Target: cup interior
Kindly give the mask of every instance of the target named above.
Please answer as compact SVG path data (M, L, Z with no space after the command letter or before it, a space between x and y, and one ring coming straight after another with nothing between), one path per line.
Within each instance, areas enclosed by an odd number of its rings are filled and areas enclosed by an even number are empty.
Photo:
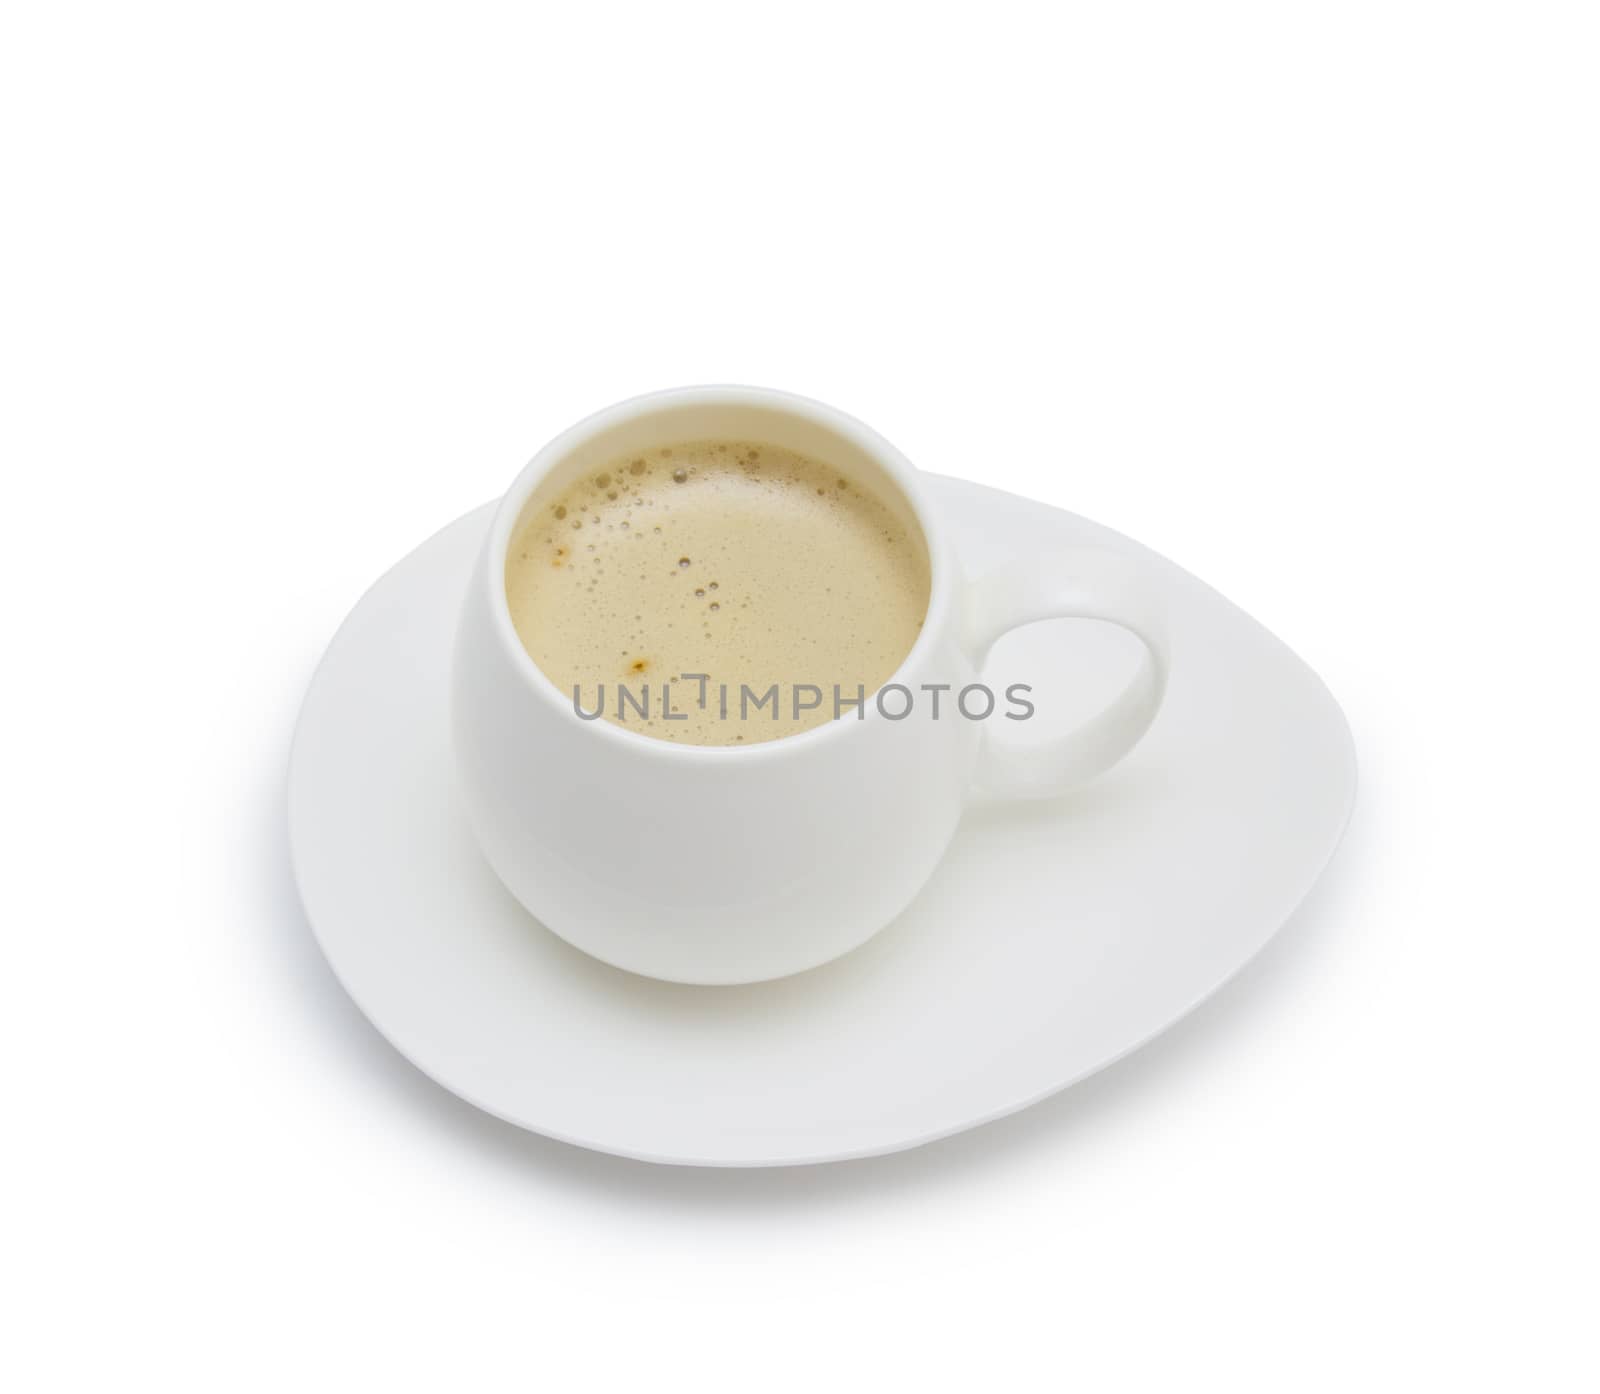
M948 567L918 491L913 467L887 441L853 418L807 399L759 388L686 388L636 398L593 415L550 442L527 467L503 501L490 541L489 578L496 625L537 687L560 699L568 713L572 706L526 652L515 632L506 595L506 564L511 541L519 535L536 500L547 498L624 457L701 441L723 439L788 449L837 470L853 486L871 491L923 552L929 585L923 628L889 680L908 668L944 621ZM658 750L751 754L823 737L833 724L737 748L665 743L602 721L586 726L604 738L638 741Z

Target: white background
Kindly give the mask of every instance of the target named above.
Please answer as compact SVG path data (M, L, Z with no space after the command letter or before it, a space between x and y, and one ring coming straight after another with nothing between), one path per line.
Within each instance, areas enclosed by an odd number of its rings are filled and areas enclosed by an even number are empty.
M6 640L5 869L0 1384L15 1390L520 1388L1595 1389L1597 1289L1595 475L1600 462L1600 54L1593 6L1528 3L885 5L8 4L0 12L0 451ZM286 873L281 782L295 709L323 644L366 585L425 536L495 494L554 431L607 402L660 386L725 379L787 387L862 415L922 465L1050 500L1137 537L1211 582L1300 650L1347 707L1364 769L1358 814L1328 878L1263 958L1195 1016L1134 1058L1024 1115L907 1155L809 1171L734 1174L646 1168L522 1135L443 1094L394 1056L342 995L315 951Z

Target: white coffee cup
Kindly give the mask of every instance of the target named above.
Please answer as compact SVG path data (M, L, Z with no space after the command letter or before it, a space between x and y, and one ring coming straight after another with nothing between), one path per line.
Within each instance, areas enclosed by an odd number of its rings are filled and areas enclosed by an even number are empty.
M656 978L692 984L737 984L776 978L820 965L858 946L895 918L929 879L974 792L1030 799L1059 793L1113 765L1137 743L1154 717L1164 688L1168 649L1136 563L1109 551L1063 550L1016 561L974 582L965 578L908 460L864 424L819 403L774 390L701 386L645 395L601 411L556 437L520 474L499 506L464 599L454 663L452 717L460 788L472 828L491 867L525 909L567 942L612 965ZM921 634L891 680L913 695L942 684L954 695L975 682L991 644L1017 626L1057 617L1100 619L1125 627L1143 640L1146 656L1126 689L1088 724L1017 750L987 743L984 724L922 702L903 720L868 704L799 734L750 745L697 746L665 741L601 720L587 720L528 656L512 626L504 587L508 545L531 494L549 479L559 486L628 452L717 437L765 442L820 459L873 490L922 532L930 562L930 601Z

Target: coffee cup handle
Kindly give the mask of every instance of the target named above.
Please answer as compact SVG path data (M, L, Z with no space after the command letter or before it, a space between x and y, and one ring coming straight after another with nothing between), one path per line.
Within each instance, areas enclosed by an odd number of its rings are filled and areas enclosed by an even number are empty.
M1092 548L1069 548L1003 566L971 583L968 593L968 649L980 668L993 644L1005 633L1038 621L1061 618L1093 619L1113 623L1133 633L1144 644L1145 654L1128 684L1107 707L1071 731L1040 742L1001 747L985 736L975 779L975 792L985 797L1035 800L1060 794L1112 767L1131 751L1149 729L1164 696L1170 654L1150 569L1124 554Z

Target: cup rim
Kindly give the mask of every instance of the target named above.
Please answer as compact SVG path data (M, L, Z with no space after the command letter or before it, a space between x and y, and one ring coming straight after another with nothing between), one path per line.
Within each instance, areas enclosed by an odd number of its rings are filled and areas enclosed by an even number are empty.
M570 703L524 647L512 623L505 587L506 560L513 530L530 496L553 468L586 441L624 421L666 409L688 405L756 406L807 418L846 439L869 456L901 494L921 532L929 563L929 600L921 631L891 675L876 690L881 691L917 667L943 634L950 606L951 565L942 531L934 525L912 463L884 437L858 419L817 400L777 389L731 384L668 388L637 395L590 414L554 437L523 468L497 506L487 542L486 583L492 628L518 674L539 697L554 704L560 713L571 714ZM597 738L646 755L683 761L732 760L749 763L806 752L882 718L870 696L856 719L835 718L808 730L747 745L683 745L637 732L603 719L581 723Z

